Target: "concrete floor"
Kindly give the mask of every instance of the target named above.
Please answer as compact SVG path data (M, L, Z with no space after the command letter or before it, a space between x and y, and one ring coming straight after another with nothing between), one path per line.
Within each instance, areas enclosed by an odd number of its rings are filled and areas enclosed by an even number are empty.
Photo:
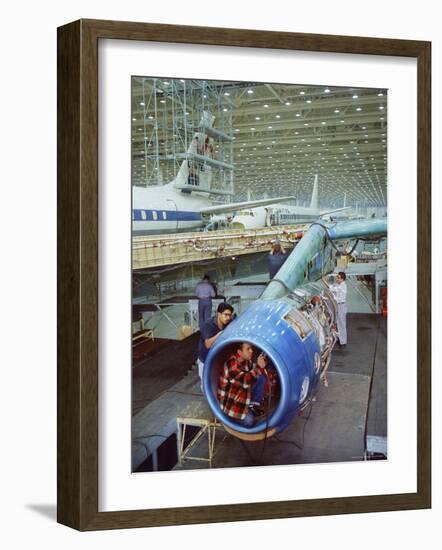
M218 430L212 467L223 468L263 465L283 465L290 464L338 462L362 460L364 455L364 429L370 383L369 376L330 373L328 389L322 387L311 408L306 410L304 416L297 417L285 431L265 441L253 442L245 442L226 434L222 428ZM174 469L185 469L208 468L207 463L185 460L181 465L177 465ZM192 452L197 456L207 456L207 439L202 439Z

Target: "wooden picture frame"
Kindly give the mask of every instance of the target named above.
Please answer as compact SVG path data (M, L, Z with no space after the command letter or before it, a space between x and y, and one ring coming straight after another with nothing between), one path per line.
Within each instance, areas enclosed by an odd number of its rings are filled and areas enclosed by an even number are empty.
M58 522L80 530L90 530L217 522L429 508L431 504L431 197L431 48L430 42L247 30L91 20L80 20L58 28L58 462ZM100 39L131 40L292 50L409 57L417 59L418 81L418 111L417 175L419 192L417 198L418 226L417 268L418 272L417 375L417 492L413 493L208 506L107 512L98 512L98 191L98 43Z

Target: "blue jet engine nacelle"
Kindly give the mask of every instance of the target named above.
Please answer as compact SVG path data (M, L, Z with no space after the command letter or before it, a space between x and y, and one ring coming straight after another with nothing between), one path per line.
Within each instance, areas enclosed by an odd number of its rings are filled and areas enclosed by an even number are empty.
M239 438L252 441L267 438L285 429L293 419L295 415L307 405L313 396L317 387L322 373L327 369L330 359L330 353L337 338L333 329L336 317L336 303L331 293L320 284L310 283L281 299L255 302L225 329L209 352L204 369L204 391L211 410L228 432ZM265 419L251 427L245 427L221 411L217 397L217 387L223 364L230 355L235 352L241 342L247 342L253 345L258 354L264 352L269 360L270 368L275 370L278 383L277 395Z

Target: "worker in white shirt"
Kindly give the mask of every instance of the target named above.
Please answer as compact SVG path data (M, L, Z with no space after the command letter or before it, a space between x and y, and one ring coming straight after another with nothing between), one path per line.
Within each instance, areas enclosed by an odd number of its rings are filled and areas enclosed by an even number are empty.
M346 299L347 295L346 274L341 271L336 276L336 282L330 285L324 276L323 279L324 284L329 288L337 302L338 306L337 315L337 328L339 339L339 343L341 348L345 347L347 343L347 335L346 320L347 310Z

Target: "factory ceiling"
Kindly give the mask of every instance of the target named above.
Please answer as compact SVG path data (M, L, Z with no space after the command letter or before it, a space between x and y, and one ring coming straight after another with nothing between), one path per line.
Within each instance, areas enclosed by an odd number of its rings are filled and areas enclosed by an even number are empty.
M132 84L132 182L136 185L148 185L165 183L173 178L178 163L170 163L171 151L185 153L184 145L198 128L202 111L208 111L214 115L214 128L232 137L232 141L227 143L215 140L213 156L233 165L234 169L232 175L236 201L266 196L295 195L301 204L309 202L315 173L319 175L319 199L322 206L356 205L365 206L387 206L387 91L379 89L243 82L204 81L134 77ZM156 157L156 173L150 170Z

